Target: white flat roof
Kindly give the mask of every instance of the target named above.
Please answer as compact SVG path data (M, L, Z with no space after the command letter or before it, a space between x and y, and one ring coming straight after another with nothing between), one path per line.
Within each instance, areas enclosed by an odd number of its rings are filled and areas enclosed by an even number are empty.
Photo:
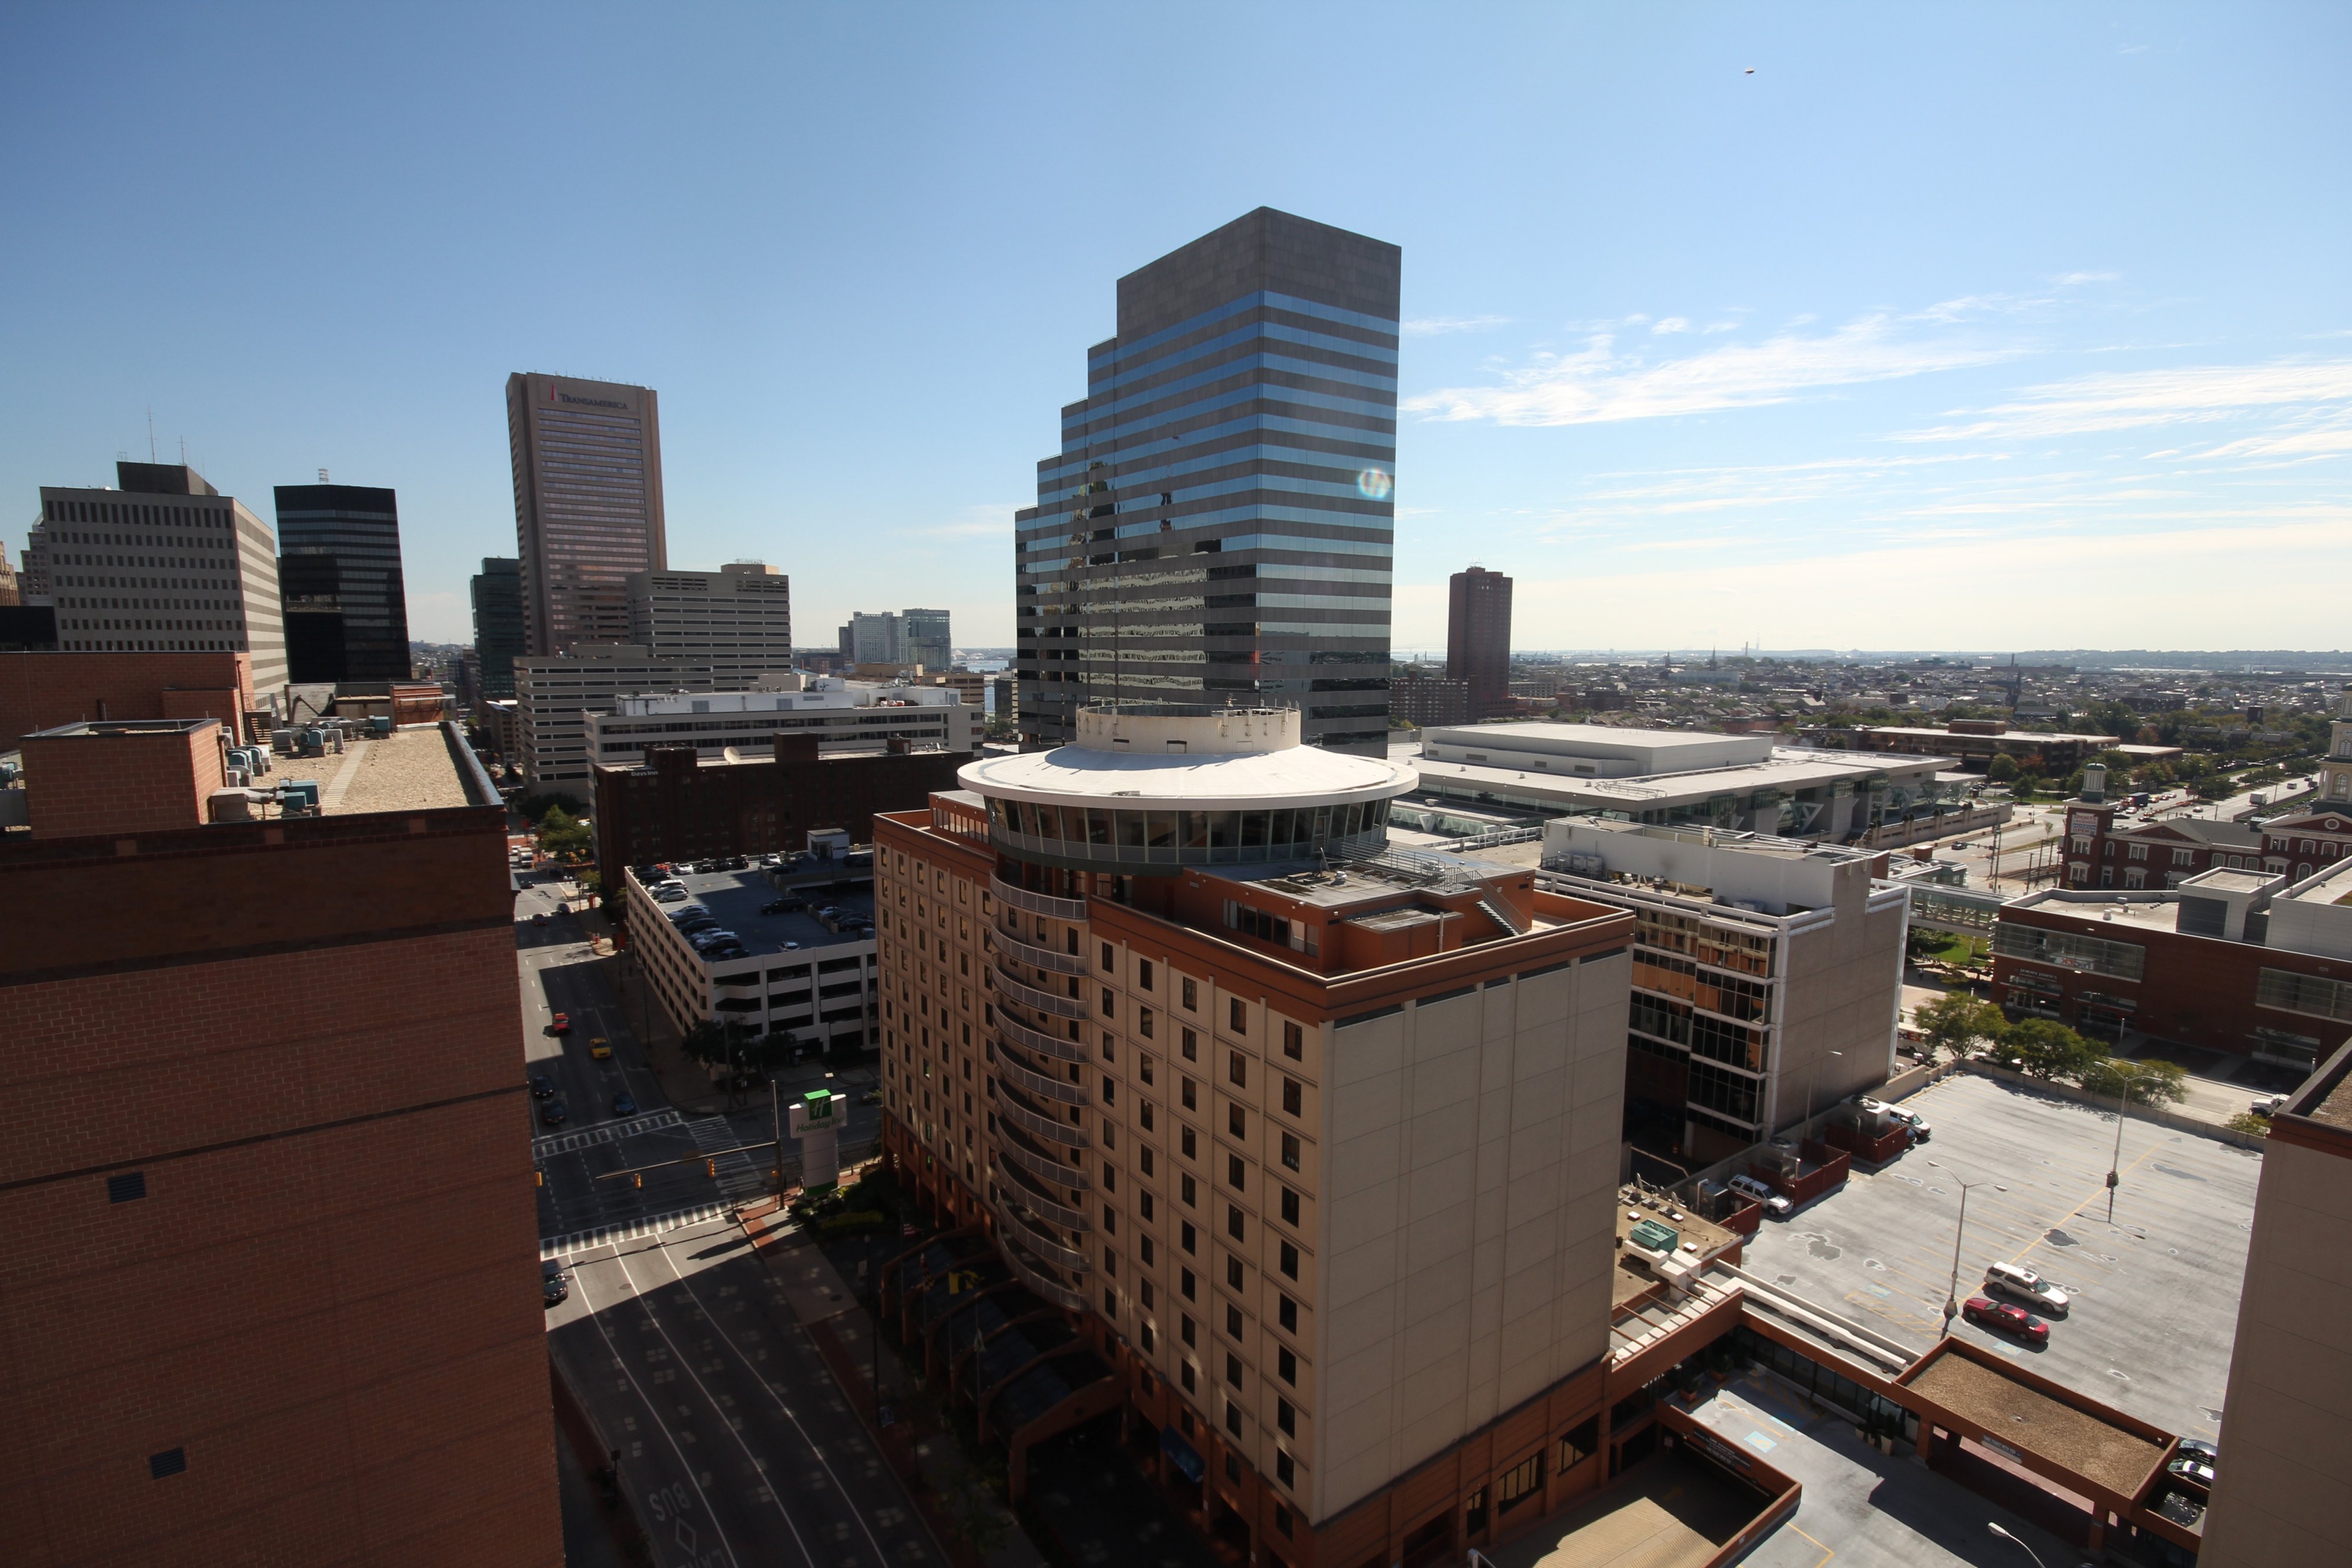
M1403 764L1303 746L1260 752L1220 754L1132 754L1067 745L1047 751L985 758L959 769L961 783L980 794L1050 804L1083 800L1131 808L1156 804L1202 810L1347 803L1393 797L1418 786L1416 770Z

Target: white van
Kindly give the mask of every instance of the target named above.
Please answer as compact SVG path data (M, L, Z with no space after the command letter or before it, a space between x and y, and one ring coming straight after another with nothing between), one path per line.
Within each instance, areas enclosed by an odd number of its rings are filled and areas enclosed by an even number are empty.
M1783 1218L1792 1210L1789 1199L1752 1176L1743 1174L1731 1176L1726 1184L1730 1191L1760 1203L1768 1214L1775 1218Z

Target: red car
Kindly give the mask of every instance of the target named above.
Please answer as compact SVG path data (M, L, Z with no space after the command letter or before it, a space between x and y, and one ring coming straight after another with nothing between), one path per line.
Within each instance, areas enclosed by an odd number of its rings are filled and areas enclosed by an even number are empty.
M2047 1344L2050 1327L2045 1321L2019 1306L1997 1301L1983 1296L1973 1296L1964 1303L1963 1314L1968 1320L2016 1336L2035 1344Z
M571 1030L571 1021L566 1012L555 1012L552 1017L551 1031L557 1035L568 1034Z

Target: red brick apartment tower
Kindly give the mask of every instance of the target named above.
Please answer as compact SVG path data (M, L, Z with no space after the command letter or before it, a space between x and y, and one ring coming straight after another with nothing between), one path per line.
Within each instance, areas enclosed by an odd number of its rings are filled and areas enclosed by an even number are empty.
M533 1283L536 1249L502 807L451 726L416 727L372 745L407 750L414 787L354 786L381 810L289 819L239 798L258 821L212 821L221 738L215 720L149 720L73 726L26 740L31 830L0 841L0 906L11 912L0 962L0 1082L11 1124L0 1154L0 1552L11 1568L76 1564L561 1564L543 1315Z
M883 1305L950 1359L972 1354L982 1430L1007 1439L1018 1489L1031 1442L1112 1410L1202 1527L1264 1563L1357 1568L1436 1543L1486 1544L1600 1483L1591 1454L1608 1345L1631 916L1535 890L1528 872L1385 849L1389 802L1417 782L1410 768L1300 745L1295 711L1129 704L1081 709L1073 745L972 763L928 811L876 818L887 1151L942 1215L968 1228L921 1249L886 1277Z

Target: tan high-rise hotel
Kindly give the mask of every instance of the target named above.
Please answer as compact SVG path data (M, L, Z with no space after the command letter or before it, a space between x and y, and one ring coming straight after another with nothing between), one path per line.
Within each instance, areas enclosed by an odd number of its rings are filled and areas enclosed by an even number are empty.
M1483 1541L1499 1511L1594 1483L1595 1466L1561 1476L1604 1414L1632 916L1536 888L1531 872L1387 848L1389 803L1417 782L1410 767L1301 743L1297 710L1108 703L1079 708L1070 745L972 762L927 811L876 816L887 1154L952 1228L886 1272L883 1303L1010 1450L1018 1490L1032 1444L1109 1411L1157 1440L1157 1465L1213 1532L1285 1568L1392 1560L1433 1542Z
M565 653L576 644L630 641L628 579L632 573L665 570L667 567L656 393L650 388L520 372L509 376L507 392L527 654L540 658Z

